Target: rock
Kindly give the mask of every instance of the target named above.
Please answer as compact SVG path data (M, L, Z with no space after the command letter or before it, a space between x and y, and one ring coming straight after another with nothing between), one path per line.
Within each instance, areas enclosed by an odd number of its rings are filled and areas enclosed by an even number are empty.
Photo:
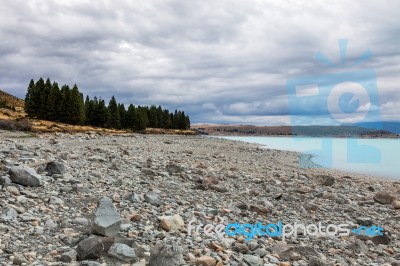
M384 204L391 204L395 199L396 201L396 197L393 193L385 191L383 191L376 193L374 196L374 200L379 203Z
M360 253L367 254L369 250L367 246L359 239L356 239L355 243L351 245L352 250L357 253Z
M0 186L2 187L1 190L5 190L3 189L8 186L8 185L12 183L11 179L9 177L5 176L1 176L0 179Z
M319 177L320 181L322 185L327 186L333 186L334 182L335 182L335 178L331 176L326 175L322 175L320 176Z
M20 265L25 264L25 266L28 262L24 256L20 254L16 254L14 257L13 262L14 265Z
M247 253L249 250L248 246L245 244L239 243L235 243L234 248L233 246L233 250L234 250L243 254L247 254Z
M228 190L224 184L221 183L219 184L210 185L209 188L215 191L223 193L228 192Z
M360 217L356 219L356 220L359 225L366 226L372 226L373 223L371 218L365 217Z
M253 266L262 266L263 264L263 260L260 258L256 256L252 255L244 255L243 260L248 264L246 265Z
M65 172L65 167L62 163L56 162L51 162L47 164L45 170L48 174L50 176L55 175L53 174L63 175Z
M88 226L89 224L89 220L83 217L79 217L75 218L72 222L74 224L85 226Z
M196 261L196 266L215 266L217 262L216 261L214 258L207 256L203 256L199 258Z
M9 172L10 178L13 183L16 183L25 186L37 187L42 186L42 183L41 176L37 174L35 170L29 167L25 166L15 166L17 167L12 167Z
M395 201L391 201L393 202L391 203L394 209L400 209L400 200L393 200Z
M60 261L68 263L70 263L77 260L77 252L75 250L71 250L71 251L63 253L60 258Z
M77 247L77 254L78 260L98 259L101 255L104 249L104 247L102 241L97 237L90 237L80 242L79 243Z
M145 201L150 204L155 205L160 205L161 203L161 201L158 193L154 191L150 191L148 192L144 195L144 197Z
M179 166L174 164L168 164L166 167L166 169L169 174L173 174L177 173L182 172L183 168L182 170L182 167Z
M395 260L397 261L393 261L391 264L391 266L400 266L400 260Z
M311 260L310 258L308 266L326 266L327 264L322 260L316 257L311 257Z
M156 174L153 170L149 169L145 169L147 168L143 169L142 168L142 173L146 175L147 176L155 176Z
M176 242L171 245L158 243L151 251L151 252L148 266L175 266L186 265L186 263L183 258L182 251L182 250Z
M132 193L127 195L126 194L125 199L131 202L142 202L143 200L142 196L139 194L136 193Z
M319 257L319 255L312 247L300 246L294 246L296 247L291 247L279 253L280 259L287 261L291 260L294 257L296 257L296 254L299 254L307 259L308 259L312 257Z
M124 244L118 243L116 243L112 245L109 250L108 253L109 256L117 259L124 262L133 262L136 260L136 256L133 248L130 247Z
M82 261L80 264L80 266L101 266L103 265L99 263L99 262L87 260L88 261Z
M57 197L53 196L51 196L48 201L50 203L48 204L59 205L63 205L64 203L65 202L61 199Z
M0 217L1 220L7 221L11 221L17 218L18 214L16 210L13 208L8 208L6 209L5 209L2 213Z
M176 214L177 215L166 217L161 217L160 222L161 227L166 231L168 232L170 231L174 231L182 229L184 226L185 225L183 220L181 216Z
M99 235L113 237L118 236L121 224L121 220L120 216L112 202L110 198L104 196L99 202L95 213L94 218L92 225L92 232Z
M356 237L360 240L367 241L371 241L376 245L380 244L382 245L386 245L390 244L391 240L388 235L381 235L383 236L378 235L373 237L362 235L360 235Z

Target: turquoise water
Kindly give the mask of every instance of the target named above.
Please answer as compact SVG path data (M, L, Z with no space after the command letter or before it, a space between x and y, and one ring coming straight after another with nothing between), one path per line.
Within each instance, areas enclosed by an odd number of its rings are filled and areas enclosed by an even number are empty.
M273 149L295 151L314 155L313 162L324 167L358 173L390 178L400 179L400 139L357 139L335 138L326 138L270 137L253 137L227 136L222 138L260 144L268 148Z

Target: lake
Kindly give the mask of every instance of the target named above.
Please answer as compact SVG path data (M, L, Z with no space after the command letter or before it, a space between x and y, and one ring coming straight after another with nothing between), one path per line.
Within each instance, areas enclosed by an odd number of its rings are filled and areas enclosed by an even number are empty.
M271 149L295 151L313 155L312 161L321 166L350 172L359 173L388 178L400 179L400 160L398 156L400 155L400 139L378 139L336 138L279 137L258 137L236 136L225 136L221 138L260 144Z

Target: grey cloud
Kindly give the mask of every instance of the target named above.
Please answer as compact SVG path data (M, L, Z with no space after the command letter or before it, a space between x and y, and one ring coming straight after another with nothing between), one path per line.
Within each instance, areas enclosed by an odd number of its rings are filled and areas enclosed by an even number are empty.
M26 1L18 0L5 3L0 10L2 21L0 25L0 60L0 87L20 97L24 97L27 84L31 78L48 77L61 83L77 84L85 94L100 96L107 99L114 94L120 102L139 104L160 104L171 109L182 108L192 116L192 122L276 124L283 123L310 123L312 117L304 116L300 109L295 119L290 119L287 103L286 81L291 77L317 75L331 71L315 60L315 53L319 50L335 63L340 62L337 39L349 38L347 54L348 63L354 62L369 47L375 56L358 67L376 69L381 99L383 118L390 120L400 120L394 110L400 101L397 91L399 63L400 59L398 43L400 28L396 18L400 5L397 0L352 2L344 1L238 1L196 1L161 0L151 1L99 1L95 3L84 1ZM322 124L326 122L322 116L315 121Z

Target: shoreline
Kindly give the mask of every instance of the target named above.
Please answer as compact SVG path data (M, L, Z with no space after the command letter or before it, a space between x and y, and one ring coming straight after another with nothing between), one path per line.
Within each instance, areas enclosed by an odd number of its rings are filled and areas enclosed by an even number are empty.
M224 137L246 137L246 136L213 136L204 136L211 138L213 137L218 138L235 141L239 141L244 143L255 144L259 145L261 148L274 150L279 151L287 151L297 153L302 164L306 166L305 168L318 168L327 170L331 170L341 172L348 175L356 175L363 176L366 178L371 178L381 180L397 181L400 182L400 175L399 178L390 176L370 174L354 171L350 171L345 169L335 168L331 168L325 167L314 162L312 159L319 156L315 154L309 154L292 150L276 149L270 148L263 144L251 142L248 142L244 140L237 140L226 138ZM377 140L384 139L386 138L377 138ZM271 138L275 138L277 136L271 136ZM263 136L259 136L260 138L264 138ZM314 137L319 139L321 137ZM286 138L292 138L291 136ZM312 137L306 137L309 138L314 138ZM344 139L342 138L336 138L339 139ZM248 137L252 136L247 136Z
M135 262L127 265L146 266L147 261L164 256L158 252L157 245L161 245L183 259L185 265L195 265L204 260L211 261L211 265L292 265L304 266L317 262L321 265L361 265L390 263L400 260L400 224L400 209L396 209L394 203L382 204L375 201L378 193L387 193L400 200L400 182L396 182L323 168L298 168L298 152L264 149L258 144L226 139L197 136L157 135L139 135L121 136L77 133L73 134L39 134L35 137L0 136L0 161L4 168L32 164L46 160L52 160L63 165L65 173L49 175L47 165L38 165L33 168L41 176L42 184L37 187L17 185L6 186L4 193L0 193L0 229L3 233L0 245L0 263L11 263L18 258L28 264L57 264L68 254L82 254L80 248L89 236L108 245L119 243L135 250ZM346 223L356 228L365 224L382 225L386 236L361 238L354 235L329 237L302 235L285 238L256 236L248 242L239 236L229 237L208 236L204 234L188 233L188 225L193 219L199 224L255 223L262 220L266 224L278 221L293 224L299 221L306 223ZM95 216L99 201L104 197L109 198L122 221L117 233L118 238L103 237L92 233L91 222ZM103 250L96 261L108 265L118 265L122 264ZM70 265L80 265L75 255L68 255L73 259ZM172 242L180 248L171 248ZM21 236L24 241L16 241Z

